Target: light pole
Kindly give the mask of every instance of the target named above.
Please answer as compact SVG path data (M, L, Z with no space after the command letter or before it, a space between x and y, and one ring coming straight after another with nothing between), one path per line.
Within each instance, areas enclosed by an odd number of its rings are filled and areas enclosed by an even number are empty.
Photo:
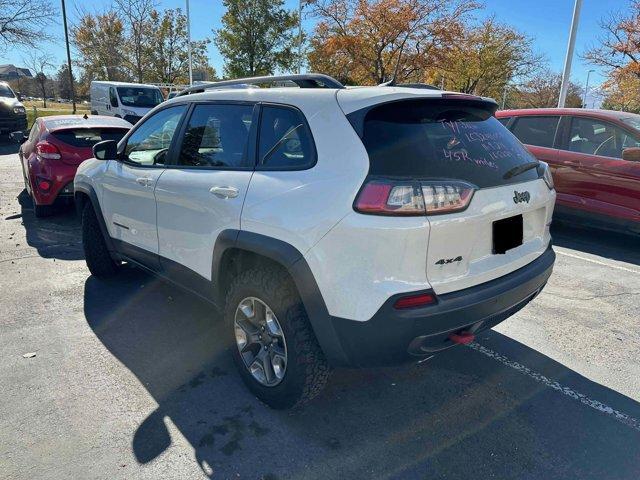
M575 46L575 39L579 21L581 7L582 5L582 0L575 0L574 8L567 51L564 66L561 86L558 104L558 108L564 108L570 79L570 77L572 60Z
M192 57L192 50L190 30L190 19L189 4L189 0L186 0L186 6L187 26L188 48L188 57L189 79L189 85L193 85Z
M299 0L299 13L298 36L298 74L302 73L301 72L302 66L302 17L303 6L310 4L315 3L316 0Z
M582 108L586 108L586 100L588 93L589 82L590 74L596 70L592 69L588 71L586 80L584 93L583 95Z
M68 29L66 15L65 0L61 0L63 20L66 46L67 60L68 72L69 76L73 110L72 110L74 115L76 112L76 105L74 83L71 61L69 40L68 35Z

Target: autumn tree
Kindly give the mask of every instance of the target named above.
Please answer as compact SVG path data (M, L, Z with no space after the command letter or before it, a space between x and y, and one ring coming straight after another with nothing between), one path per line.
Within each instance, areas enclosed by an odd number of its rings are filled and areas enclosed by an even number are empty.
M466 93L499 98L508 83L518 79L522 79L540 69L544 62L544 58L534 53L532 47L533 39L518 31L512 27L498 22L492 17L477 25L468 23L464 28L461 37L446 50L445 59L440 69L445 77L445 88Z
M547 108L557 106L561 86L562 78L561 74L544 69L520 85L511 87L507 92L506 99L506 108ZM565 105L569 108L578 108L582 107L582 90L580 86L570 81Z
M443 62L447 47L455 43L463 35L463 24L468 18L469 13L478 8L478 4L470 0L319 0L313 4L313 14L319 19L311 40L311 48L308 57L311 70L327 73L347 83L368 84L378 84L393 78L398 82L423 80L428 70L439 67Z
M51 0L0 0L0 53L10 47L30 47L34 48L43 41L52 40L52 36L48 31L48 27L55 23L58 13Z
M147 81L158 83L188 83L188 51L187 18L179 9L166 9L162 12L153 11L150 16L149 60L149 64L145 66L146 75L142 77ZM192 41L192 62L194 69L204 69L215 77L215 71L209 68L206 50L209 40L202 41Z
M223 0L226 11L222 18L222 28L214 32L214 42L224 58L224 74L228 77L241 77L272 74L277 70L291 70L295 65L297 58L296 50L297 40L295 29L298 23L297 13L284 9L284 0L253 0L249 2L242 0Z
M71 35L75 46L79 54L77 64L86 71L86 77L115 81L131 80L131 72L126 69L122 53L125 49L126 44L124 23L119 13L114 10L99 14L83 14L78 23L71 28Z
M640 84L640 1L635 0L630 2L627 14L619 12L613 13L599 22L603 33L598 40L598 44L584 53L583 58L595 65L602 67L607 70L608 77L603 86L605 97L602 107L635 112L640 112L639 88Z

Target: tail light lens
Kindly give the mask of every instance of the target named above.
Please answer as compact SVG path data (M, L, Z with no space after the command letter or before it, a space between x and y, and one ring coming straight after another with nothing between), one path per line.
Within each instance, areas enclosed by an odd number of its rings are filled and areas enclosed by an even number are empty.
M414 216L450 213L467 209L476 187L468 183L454 180L414 181L407 181L387 179L371 179L366 181L358 195L354 204L355 210L362 213L382 215Z
M435 295L430 293L422 293L424 294L411 295L400 297L394 304L394 309L401 309L414 308L433 304L437 302Z
M54 145L45 141L46 142L39 142L36 146L36 152L37 156L43 159L56 160L60 160L61 156L59 149Z

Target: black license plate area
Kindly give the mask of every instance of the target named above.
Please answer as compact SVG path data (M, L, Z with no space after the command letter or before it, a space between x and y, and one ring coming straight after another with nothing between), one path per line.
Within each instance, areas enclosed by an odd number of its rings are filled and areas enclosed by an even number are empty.
M493 222L493 254L503 254L510 250L523 244L523 219L522 215L518 215Z

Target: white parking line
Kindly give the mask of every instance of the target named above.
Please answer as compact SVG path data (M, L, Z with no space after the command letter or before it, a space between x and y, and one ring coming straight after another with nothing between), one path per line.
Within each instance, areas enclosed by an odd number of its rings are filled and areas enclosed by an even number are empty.
M511 360L505 356L498 353L475 342L467 346L493 359L526 375L536 381L544 385L560 392L594 409L611 416L618 421L640 432L640 421L626 414L612 408L596 400L590 398L585 395L575 391L556 382L543 375L533 371L523 365Z
M597 260L591 258L565 252L560 250L556 248L555 250L557 254L563 255L569 257L584 260L596 264L616 269L636 274L640 274L640 271L617 265Z

